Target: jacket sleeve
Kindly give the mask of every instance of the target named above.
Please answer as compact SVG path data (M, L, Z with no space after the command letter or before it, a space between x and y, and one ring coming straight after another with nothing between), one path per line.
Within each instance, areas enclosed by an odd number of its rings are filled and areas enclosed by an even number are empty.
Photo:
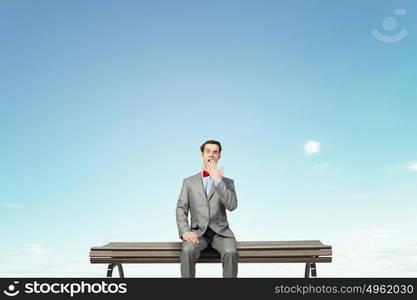
M214 185L216 189L220 196L220 198L224 205L229 211L233 211L237 206L237 198L235 190L234 181L230 179L228 179L228 183L227 185L224 179L223 179L218 182L218 184Z
M188 189L187 184L185 180L183 180L182 188L179 197L176 208L176 220L179 234L179 238L182 239L182 235L187 232L191 232L190 227L188 222L189 204Z

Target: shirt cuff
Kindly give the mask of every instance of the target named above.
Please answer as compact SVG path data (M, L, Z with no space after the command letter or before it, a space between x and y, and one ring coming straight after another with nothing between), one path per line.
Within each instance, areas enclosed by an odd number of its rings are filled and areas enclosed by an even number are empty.
M221 178L214 180L214 185L217 186L222 180L222 178Z

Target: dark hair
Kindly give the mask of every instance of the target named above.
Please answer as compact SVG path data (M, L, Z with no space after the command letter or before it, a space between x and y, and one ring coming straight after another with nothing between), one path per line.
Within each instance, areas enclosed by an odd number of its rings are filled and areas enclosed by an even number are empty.
M209 140L205 142L201 145L200 149L202 153L203 152L204 152L205 145L208 144L215 144L219 146L219 153L221 153L222 149L221 145L219 141L211 140Z

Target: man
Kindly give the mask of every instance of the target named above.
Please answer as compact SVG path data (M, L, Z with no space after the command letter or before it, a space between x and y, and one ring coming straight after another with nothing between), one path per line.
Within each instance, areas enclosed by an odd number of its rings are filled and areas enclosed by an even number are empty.
M233 211L237 206L237 198L233 180L223 176L223 169L217 168L217 163L221 156L221 145L219 141L209 140L200 147L203 164L202 170L193 176L184 179L176 209L176 218L179 236L183 240L182 247L182 251L180 256L182 277L195 277L195 265L200 255L201 251L210 245L220 253L223 267L223 277L237 277L238 266L237 265L239 256L236 247L236 239L228 224L226 210ZM188 216L189 210L191 213L191 228L188 222Z

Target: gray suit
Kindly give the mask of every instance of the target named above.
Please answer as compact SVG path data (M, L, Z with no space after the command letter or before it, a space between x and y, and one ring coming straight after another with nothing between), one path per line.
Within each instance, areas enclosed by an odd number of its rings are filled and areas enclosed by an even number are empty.
M195 277L195 265L199 257L201 250L205 249L209 244L221 254L221 259L223 266L223 277L237 277L237 271L238 253L236 247L236 242L234 234L230 228L227 220L226 209L233 211L237 206L237 198L233 180L225 177L215 186L213 185L207 197L204 190L200 172L192 176L184 179L176 209L176 219L180 239L184 233L192 231L197 233L200 244L195 244L188 241L183 241L182 248L182 252L180 257L181 263L181 273L182 277ZM191 213L191 229L188 222L188 216L189 210Z

